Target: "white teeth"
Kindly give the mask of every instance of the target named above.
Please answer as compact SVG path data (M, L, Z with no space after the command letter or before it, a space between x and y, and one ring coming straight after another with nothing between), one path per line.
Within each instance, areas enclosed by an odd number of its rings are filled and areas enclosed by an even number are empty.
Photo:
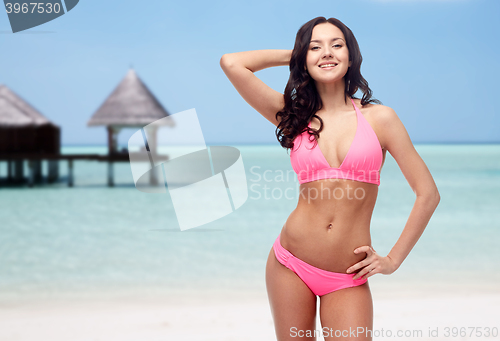
M323 64L325 65L320 65L320 67L323 67L321 68L326 67L330 67L338 65L336 64Z

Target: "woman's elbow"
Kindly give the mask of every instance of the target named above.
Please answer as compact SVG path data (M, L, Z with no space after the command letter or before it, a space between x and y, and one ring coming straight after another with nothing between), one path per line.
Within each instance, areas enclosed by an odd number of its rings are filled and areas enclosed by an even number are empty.
M224 70L228 69L232 65L232 61L230 56L228 55L230 54L224 54L220 59L220 67Z
M417 198L422 198L427 203L432 204L437 207L440 201L440 195L438 190L436 186L432 189L423 190L419 191L415 191Z
M440 194L436 186L427 196L426 195L428 203L433 203L434 207L437 207L440 201Z
M434 196L435 203L436 207L437 207L440 201L440 194L437 188L436 188Z

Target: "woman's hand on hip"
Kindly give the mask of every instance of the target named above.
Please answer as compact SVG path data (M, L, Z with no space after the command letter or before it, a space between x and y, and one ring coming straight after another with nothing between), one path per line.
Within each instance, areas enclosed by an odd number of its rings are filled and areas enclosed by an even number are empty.
M355 249L353 253L358 254L361 252L367 252L367 257L361 261L352 266L347 269L346 273L351 273L359 269L362 269L352 278L355 279L361 278L365 279L372 276L377 273L386 274L384 275L392 274L398 267L392 259L388 256L384 257L379 255L374 249L369 246L362 246Z

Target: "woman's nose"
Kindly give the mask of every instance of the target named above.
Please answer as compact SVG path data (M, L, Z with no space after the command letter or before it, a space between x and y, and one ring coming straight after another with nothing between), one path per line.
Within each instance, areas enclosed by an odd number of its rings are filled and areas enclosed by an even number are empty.
M324 58L328 57L332 57L333 55L333 53L330 48L326 48L325 47L324 52L322 57Z

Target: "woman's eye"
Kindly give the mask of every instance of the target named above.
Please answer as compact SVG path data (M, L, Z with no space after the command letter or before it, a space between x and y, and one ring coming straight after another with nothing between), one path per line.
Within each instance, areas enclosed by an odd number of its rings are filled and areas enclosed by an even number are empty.
M335 44L337 45L333 45L333 47L342 47L342 45L340 44ZM317 46L313 47L312 46L311 50L319 49L319 47Z

